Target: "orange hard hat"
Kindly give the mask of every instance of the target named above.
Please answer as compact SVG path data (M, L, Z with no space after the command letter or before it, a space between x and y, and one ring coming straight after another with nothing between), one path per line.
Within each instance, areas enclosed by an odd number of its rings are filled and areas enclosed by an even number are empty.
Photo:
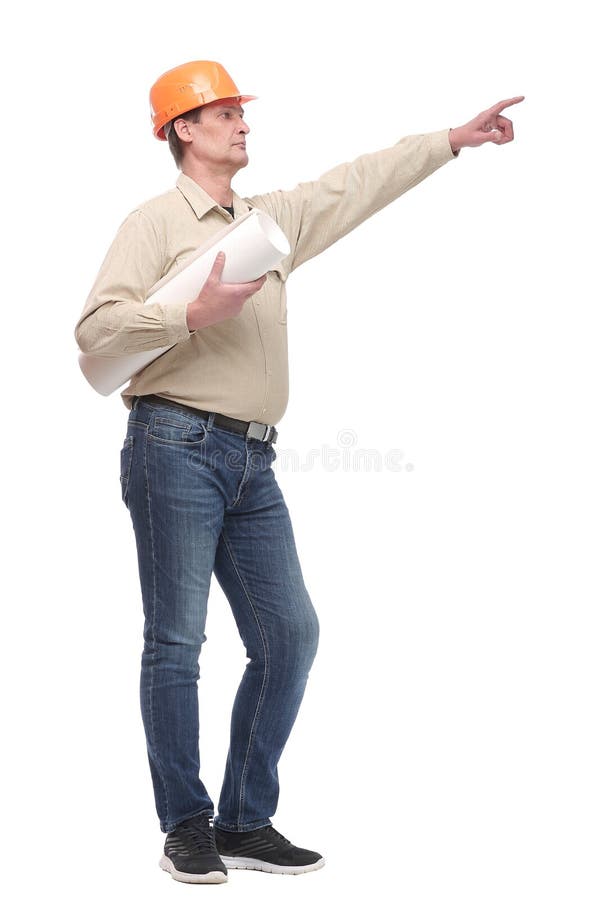
M170 70L159 77L150 90L150 104L154 135L160 140L166 140L164 129L165 124L190 110L218 100L231 98L242 104L257 97L249 95L241 95L235 84L223 66L217 62L202 60L185 63Z

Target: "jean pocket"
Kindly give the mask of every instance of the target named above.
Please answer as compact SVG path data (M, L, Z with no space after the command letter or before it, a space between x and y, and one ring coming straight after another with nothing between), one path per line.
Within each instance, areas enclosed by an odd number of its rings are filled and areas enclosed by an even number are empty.
M148 438L155 442L160 444L193 447L204 443L207 433L206 426L204 422L196 418L189 417L184 414L172 413L155 415L148 432Z
M134 435L127 435L124 440L120 453L120 472L121 494L123 502L128 506L128 487L133 455L133 451Z

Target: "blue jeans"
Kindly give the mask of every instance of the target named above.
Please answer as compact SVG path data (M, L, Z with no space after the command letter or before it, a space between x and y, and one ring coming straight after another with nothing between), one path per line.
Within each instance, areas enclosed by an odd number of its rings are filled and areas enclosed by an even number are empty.
M121 451L121 496L130 513L136 540L144 616L143 649L141 660L140 701L156 807L162 832L171 831L178 823L203 811L214 815L214 805L200 777L198 698L199 658L203 641L212 571L227 598L249 658L233 704L229 748L215 824L230 831L250 831L271 823L279 795L277 765L297 715L318 644L319 624L302 576L288 509L270 464L277 458L272 445L214 426L214 417L136 399L129 415L126 435Z

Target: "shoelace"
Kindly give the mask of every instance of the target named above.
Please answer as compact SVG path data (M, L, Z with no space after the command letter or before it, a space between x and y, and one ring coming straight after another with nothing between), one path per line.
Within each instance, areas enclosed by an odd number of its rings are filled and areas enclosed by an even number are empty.
M181 823L178 827L181 837L191 844L195 849L201 850L212 850L216 852L215 838L212 823L212 817L206 816Z
M270 837L274 839L278 843L288 846L292 846L292 842L286 838L280 833L271 825L266 826Z

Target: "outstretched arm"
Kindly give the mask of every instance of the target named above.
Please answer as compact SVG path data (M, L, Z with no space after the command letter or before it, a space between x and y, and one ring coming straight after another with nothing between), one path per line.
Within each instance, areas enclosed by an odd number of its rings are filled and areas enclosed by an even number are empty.
M450 129L449 136L450 144L454 153L465 147L477 147L487 142L502 144L512 141L514 136L512 121L500 114L502 110L509 106L522 101L525 96L520 96L498 102L489 109L482 112L469 122L461 127Z
M343 163L330 170L314 181L300 183L291 191L277 191L249 198L248 202L268 213L281 227L290 242L291 252L281 265L280 273L284 279L302 263L320 253L378 211L418 184L454 157L449 140L449 128L434 132L406 136L391 147L372 153L363 154L351 162Z

